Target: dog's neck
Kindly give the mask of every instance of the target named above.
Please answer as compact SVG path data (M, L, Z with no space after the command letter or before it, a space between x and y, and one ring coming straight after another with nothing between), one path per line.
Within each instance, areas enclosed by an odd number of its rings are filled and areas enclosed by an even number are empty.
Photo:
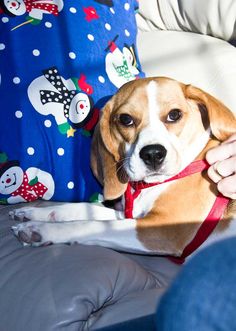
M162 182L148 183L142 182L144 181L132 182L128 182L127 188L125 192L125 217L128 218L133 218L133 207L134 201L140 194L143 189L146 189L155 186L161 185L165 183L177 180L197 173L201 173L209 168L209 166L210 166L206 160L195 160L179 173L176 175Z

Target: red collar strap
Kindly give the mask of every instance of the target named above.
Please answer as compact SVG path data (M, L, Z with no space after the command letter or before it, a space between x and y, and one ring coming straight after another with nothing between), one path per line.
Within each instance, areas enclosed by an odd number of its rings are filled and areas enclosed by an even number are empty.
M192 241L187 245L183 251L182 255L179 257L169 257L174 262L180 264L184 262L185 258L195 251L206 240L216 227L229 203L230 199L223 196L220 193L216 198L214 203L208 215L200 227ZM140 182L129 182L125 194L125 218L133 218L133 210L134 200L138 197L142 190L151 187L182 178L209 169L209 164L204 160L198 160L193 162L182 171L175 176L170 178L163 182L150 183Z
M125 217L128 218L133 218L133 208L134 200L138 197L142 190L148 188L159 185L191 175L200 172L209 168L209 164L204 160L198 160L193 162L178 174L162 182L148 183L142 182L144 181L132 182L128 182L128 185L125 194Z

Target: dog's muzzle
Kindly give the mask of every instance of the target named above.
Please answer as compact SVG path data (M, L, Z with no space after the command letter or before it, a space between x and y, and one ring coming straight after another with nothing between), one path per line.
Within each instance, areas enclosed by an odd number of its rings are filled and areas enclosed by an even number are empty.
M157 170L158 168L163 162L167 154L167 151L165 147L159 144L155 144L151 145L148 145L142 148L139 153L140 157L148 168L152 170Z

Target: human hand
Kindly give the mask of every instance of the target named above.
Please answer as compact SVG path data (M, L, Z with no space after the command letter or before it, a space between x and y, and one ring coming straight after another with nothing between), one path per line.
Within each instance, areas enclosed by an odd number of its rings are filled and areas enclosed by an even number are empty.
M217 188L219 192L223 194L223 195L232 199L236 199L236 133L220 145L208 151L206 157L207 162L212 166L208 170L208 175L213 182L217 183Z

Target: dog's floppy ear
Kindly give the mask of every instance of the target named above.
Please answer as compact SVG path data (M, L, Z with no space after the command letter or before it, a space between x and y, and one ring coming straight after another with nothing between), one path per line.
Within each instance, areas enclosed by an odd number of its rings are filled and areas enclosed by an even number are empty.
M125 192L127 185L127 179L125 173L123 173L122 166L120 163L119 146L118 140L112 135L111 128L111 122L110 118L112 109L114 102L114 97L104 106L101 118L95 130L92 143L91 160L91 166L94 174L98 180L103 186L103 192L105 200L112 200L117 198L121 196Z
M219 141L223 141L230 137L234 133L236 132L236 119L233 113L221 102L211 95L203 91L202 90L191 85L186 85L184 89L184 93L186 98L195 101L202 110L204 107L208 114L209 123L212 133Z

